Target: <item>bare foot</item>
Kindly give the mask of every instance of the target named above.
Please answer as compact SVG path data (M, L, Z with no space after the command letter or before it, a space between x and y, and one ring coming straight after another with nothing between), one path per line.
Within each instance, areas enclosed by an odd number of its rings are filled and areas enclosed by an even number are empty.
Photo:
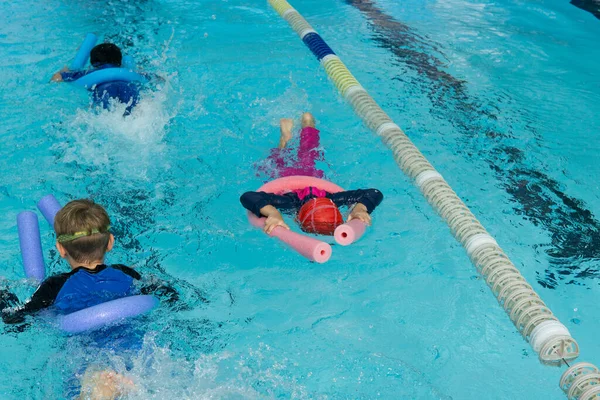
M280 122L280 135L279 148L284 148L287 144L288 141L292 138L293 120L291 119L281 119Z
M132 380L111 370L105 370L103 371L92 372L86 371L82 380L82 384L81 393L79 399L102 400L114 400L135 388L135 386Z
M312 114L308 112L304 112L302 116L301 121L302 128L308 127L312 127L315 128L316 124L315 120Z

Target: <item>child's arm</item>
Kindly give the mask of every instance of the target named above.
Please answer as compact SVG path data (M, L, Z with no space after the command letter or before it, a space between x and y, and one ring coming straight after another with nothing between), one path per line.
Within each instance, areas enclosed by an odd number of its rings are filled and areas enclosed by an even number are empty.
M281 214L273 205L268 205L260 209L260 213L266 217L265 224L263 230L265 233L270 234L275 227L280 226L284 228L290 230L289 226L285 223Z
M180 298L177 290L167 283L160 281L151 281L153 282L148 282L143 285L140 290L141 293L146 295L150 294L155 296L170 305L174 305L179 302Z
M63 81L63 77L62 74L69 71L68 67L66 66L63 67L63 68L54 74L53 75L51 79L51 82L61 82Z
M63 81L62 77L61 72L56 72L51 78L51 82L61 82Z
M371 217L366 208L362 203L357 203L352 209L350 213L346 222L348 222L354 219L357 219L363 222L368 225L371 225L372 221Z
M71 82L77 80L88 73L85 71L71 71L65 66L64 68L54 74L51 79L51 82Z
M272 214L267 215L262 213L261 211L264 207L269 205L279 210L291 210L299 208L301 204L297 194L293 193L288 193L283 195L279 195L263 192L246 192L241 196L240 201L244 207L258 217L267 217Z
M159 298L160 300L172 305L179 301L179 293L168 283L158 279L153 278L147 279L142 279L142 275L130 267L120 264L114 264L110 267L117 269L130 276L135 280L142 282L140 289L140 293L146 295L153 295Z
M338 207L344 205L348 206L355 204L350 213L348 220L358 219L369 225L371 224L371 219L370 215L383 199L383 195L378 189L361 189L357 190L345 191L327 195Z
M146 72L138 71L133 71L140 75L146 78L149 82L154 83L158 83L162 84L162 83L166 82L166 78L162 76L155 73Z
M49 278L42 282L39 288L35 291L30 300L17 307L18 298L13 294L6 291L0 295L1 300L0 303L2 320L6 324L16 324L24 322L26 316L37 312L52 305L62 287L68 278L69 274L60 274Z
M300 207L300 201L296 193L290 193L283 195L279 195L263 192L246 192L241 196L240 200L243 206L258 217L266 217L264 231L269 235L276 226L281 226L287 229L291 228L284 222L281 214L278 209L294 209Z

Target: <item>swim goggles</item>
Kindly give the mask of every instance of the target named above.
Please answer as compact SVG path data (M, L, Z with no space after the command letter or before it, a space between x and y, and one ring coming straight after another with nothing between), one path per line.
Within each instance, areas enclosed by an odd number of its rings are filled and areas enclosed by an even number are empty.
M57 241L60 243L63 243L72 241L82 237L91 236L91 235L105 233L109 232L111 227L107 225L106 231L102 232L98 229L95 228L88 232L89 231L82 231L76 232L73 234L62 234L57 237Z

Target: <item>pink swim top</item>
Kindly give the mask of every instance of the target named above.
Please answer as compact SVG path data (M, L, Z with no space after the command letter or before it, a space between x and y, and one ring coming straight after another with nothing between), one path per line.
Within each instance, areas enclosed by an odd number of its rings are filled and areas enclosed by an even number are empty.
M301 201L306 197L312 195L319 198L326 197L327 193L325 190L322 190L315 187L306 187L303 189L295 190L292 192L296 193Z

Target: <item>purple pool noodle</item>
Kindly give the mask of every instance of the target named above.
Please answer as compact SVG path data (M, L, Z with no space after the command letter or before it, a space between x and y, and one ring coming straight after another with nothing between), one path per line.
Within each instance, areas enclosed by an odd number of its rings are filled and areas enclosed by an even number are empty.
M158 301L154 296L148 295L138 295L121 298L103 303L63 316L59 317L58 322L61 329L69 333L80 333L85 331L97 329L126 318L137 316L149 311L157 305Z
M26 278L33 278L41 282L45 276L45 267L41 243L38 219L37 215L33 212L29 211L18 213L17 221L19 240L21 252Z
M55 197L51 193L41 199L37 204L37 206L40 211L51 226L54 226L54 219L56 214L62 207Z

